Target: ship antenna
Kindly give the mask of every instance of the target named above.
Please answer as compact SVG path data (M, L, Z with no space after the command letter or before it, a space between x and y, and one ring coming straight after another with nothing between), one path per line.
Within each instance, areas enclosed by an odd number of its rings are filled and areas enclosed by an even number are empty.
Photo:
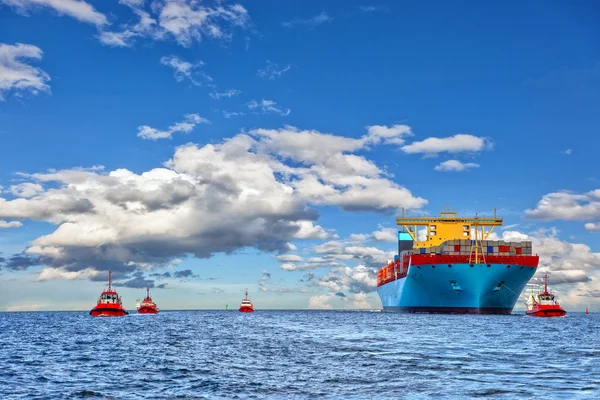
M147 286L147 297L149 297L149 286Z
M544 278L544 294L547 294L548 293L547 288L548 274L546 271Z
M113 291L111 289L111 275L112 271L110 269L109 271L109 277L108 281L109 285L108 286L108 290L109 292Z

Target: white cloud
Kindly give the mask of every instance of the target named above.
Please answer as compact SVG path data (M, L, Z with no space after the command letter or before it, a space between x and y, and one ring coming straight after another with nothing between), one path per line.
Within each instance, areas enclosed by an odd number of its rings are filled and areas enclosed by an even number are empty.
M247 105L248 109L257 114L260 113L264 114L273 113L285 116L289 115L291 111L290 109L284 109L277 107L277 103L271 100L267 100L263 99L261 101L257 101L253 99Z
M119 4L120 3L132 8L141 7L143 6L146 0L119 0Z
M223 97L226 97L231 98L231 97L239 95L241 92L238 90L234 89L230 89L223 92L216 92L216 91L209 94L209 96L217 100Z
M23 225L21 222L17 221L10 221L0 220L0 229L17 228L21 227Z
M299 262L303 261L303 258L301 256L294 254L282 254L275 257L280 261L285 262Z
M112 47L132 47L131 39L136 36L135 33L129 31L121 32L113 32L105 31L99 33L98 36L99 41L103 44Z
M10 186L10 192L14 195L18 197L23 197L28 198L33 196L39 193L44 191L43 187L37 183L25 182L27 183L23 183L16 185Z
M373 238L378 241L395 242L399 241L398 240L398 230L395 228L382 228L378 231L376 231L372 233Z
M387 253L382 250L378 248L373 247L353 246L349 246L344 249L345 253L353 255L366 256L364 255L377 256L383 256Z
M106 171L97 168L60 170L20 176L35 184L52 183L30 198L0 199L0 218L47 221L57 227L54 231L33 240L25 253L32 259L19 259L14 265L44 265L73 272L89 268L103 271L107 269L129 273L142 265L167 265L171 260L189 255L204 258L217 253L228 253L247 247L283 254L296 248L289 242L299 237L322 238L333 235L315 223L319 215L313 206L325 204L349 210L388 211L399 207L418 208L427 203L424 199L413 197L410 191L383 177L373 162L346 152L363 149L364 141L287 127L280 130L259 130L239 134L222 142L201 147L193 144L178 147L173 157L161 167L137 174L125 169ZM340 266L339 260L353 258L379 261L389 255L343 244L336 255L328 260L328 266ZM326 156L309 151L310 147L322 149Z
M222 110L224 117L228 119L232 117L239 116L243 116L246 114L242 112L230 112L223 110Z
M276 154L280 157L298 162L307 168L297 168L299 180L294 183L294 188L309 198L311 203L317 205L337 205L350 210L372 209L372 204L379 204L379 209L395 209L400 207L419 208L427 202L423 199L413 197L409 191L383 177L383 172L373 163L360 156L344 153L365 148L369 137L365 136L360 139L356 139L321 133L316 131L300 131L293 127L287 126L280 130L258 129L249 132L254 136L258 136L260 140L258 145L261 150ZM287 172L284 167L281 172Z
M291 69L291 65L287 65L281 68L278 64L271 63L268 59L267 61L267 67L258 70L257 75L262 78L270 80L274 80L279 78L286 72Z
M402 137L413 136L412 129L407 125L397 124L390 127L379 125L367 126L368 132L366 139L369 142L378 143L383 142L386 144L391 144L402 145L406 140Z
M316 226L310 221L299 221L295 224L300 228L293 238L302 239L318 239L323 240L333 238L337 238L338 234L326 232L321 226L317 225Z
M344 246L344 243L340 241L330 241L314 246L313 250L316 254L341 254Z
M334 299L334 295L316 295L318 296L314 296L310 297L308 307L310 309L333 309L333 306L330 304L328 302Z
M283 22L282 25L284 27L291 28L298 25L308 25L312 27L319 25L325 22L331 21L333 18L329 16L324 12L323 12L310 18L306 19L297 18L287 22Z
M171 270L172 270L183 261L183 260L179 258L175 258L177 259L173 259L167 266L166 269Z
M562 152L563 154L570 155L572 154L572 149L567 149L563 152Z
M595 232L600 231L600 223L586 223L584 226L586 230L590 231L591 232Z
M359 265L353 268L347 267L341 267L332 269L323 277L314 276L309 281L309 286L324 288L328 289L331 293L347 292L356 293L368 293L373 292L376 288L377 269L367 267L363 265Z
M171 126L165 131L161 131L146 125L138 127L138 132L137 136L143 138L143 139L154 140L165 138L171 138L173 133L182 132L187 133L191 132L196 125L200 123L210 123L207 119L201 117L197 114L186 114L184 120Z
M170 34L183 46L188 46L194 41L201 41L203 37L218 38L226 38L230 36L223 28L219 22L225 22L234 26L245 27L249 19L247 11L244 7L238 4L223 6L220 5L214 8L201 6L196 2L189 3L182 0L171 0L166 2L160 12L159 21L159 25L166 33Z
M368 302L368 295L365 293L358 293L350 296L345 296L341 299L347 304L347 309L370 309L374 308L372 304Z
M95 10L91 4L83 0L0 0L0 2L12 7L18 12L24 15L36 8L49 8L62 15L68 15L80 21L95 25L99 31L97 37L102 44L118 47L132 47L136 38L145 38L153 40L162 41L173 39L181 46L188 47L207 38L222 41L230 41L235 29L245 29L249 26L250 17L246 9L240 4L223 5L220 1L213 7L205 6L203 2L183 0L146 1L136 0L121 0L119 3L130 8L137 17L137 21L124 23L118 30L108 30L110 23L105 15Z
M19 12L25 13L37 7L47 7L52 9L61 15L68 15L82 22L93 24L99 27L109 24L105 15L96 11L92 5L82 0L1 0L5 4L14 7Z
M326 262L331 262L336 260L340 260L344 261L349 260L359 262L369 268L378 268L388 260L392 259L396 251L385 251L375 247L362 246L357 243L367 238L373 237L369 235L350 235L350 240L336 240L330 241L314 246L312 250L315 254L325 255L321 257L313 257L309 259L309 263Z
M415 142L401 147L404 152L413 154L416 153L435 154L443 152L453 153L464 152L477 152L491 147L491 142L486 137L479 137L467 134L458 134L453 136L444 138L439 138L431 137L419 142Z
M36 46L32 45L17 43L16 45L0 44L0 101L4 101L4 95L9 92L13 91L19 95L23 92L28 92L35 95L41 92L50 92L50 88L47 83L50 79L49 75L41 69L33 67L23 62L22 59L36 59L38 60L42 58L42 50Z
M160 63L173 69L176 81L180 82L187 78L196 86L202 86L202 82L197 79L202 79L212 83L212 78L201 71L196 70L205 64L201 61L199 61L193 64L182 59L176 56L163 56L160 61Z
M544 195L537 205L535 209L529 209L525 210L525 215L532 218L543 220L590 220L595 221L600 219L600 189L596 189L582 194L578 194L565 191L559 192L555 192ZM594 222L590 222L585 225L586 230L593 231L598 224Z
M434 168L437 171L463 171L470 168L478 168L480 164L472 163L463 163L458 160L448 160L441 163Z
M126 24L120 32L101 32L100 37L101 42L108 45L131 46L135 38L148 38L162 41L173 38L180 46L189 47L196 42L200 42L206 38L221 40L231 40L234 28L245 29L248 25L250 18L246 9L239 4L225 5L218 4L214 7L208 7L197 1L173 0L167 0L162 2L151 2L148 10L144 9L145 2L131 1L120 2L130 7L139 18L138 22L134 24Z
M350 234L349 239L349 240L354 241L358 241L358 242L367 240L369 237L368 235L364 234Z
M68 271L62 268L50 268L45 268L40 271L38 276L35 281L62 280L90 279L99 276L98 272L90 268L85 269L77 271Z

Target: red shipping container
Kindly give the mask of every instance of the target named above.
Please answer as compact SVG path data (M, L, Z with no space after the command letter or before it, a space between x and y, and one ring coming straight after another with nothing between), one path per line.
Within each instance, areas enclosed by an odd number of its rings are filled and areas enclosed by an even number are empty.
M522 254L522 249L520 248L515 248L516 254Z
M461 245L454 245L454 252L459 252L461 251L460 246Z
M510 246L499 246L499 252L510 252Z

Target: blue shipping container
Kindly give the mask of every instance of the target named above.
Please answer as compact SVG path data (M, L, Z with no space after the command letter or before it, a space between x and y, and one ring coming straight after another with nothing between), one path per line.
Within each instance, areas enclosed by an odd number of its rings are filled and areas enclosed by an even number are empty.
M425 254L425 248L421 248L420 250L420 254Z
M488 253L493 253L493 246L488 246Z

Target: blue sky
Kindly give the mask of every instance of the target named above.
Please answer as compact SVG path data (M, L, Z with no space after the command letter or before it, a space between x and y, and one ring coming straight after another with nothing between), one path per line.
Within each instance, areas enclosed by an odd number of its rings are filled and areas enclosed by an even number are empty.
M155 287L153 296L162 308L218 308L238 303L247 286L258 308L380 308L374 288L374 268L393 254L392 227L402 205L412 215L436 215L446 203L465 216L497 210L510 228L498 231L499 236L529 235L542 257L540 271L551 270L563 302L573 309L600 302L600 171L596 166L600 119L600 28L596 20L600 7L593 1L534 1L497 4L465 2L304 2L64 1L59 7L47 0L0 0L0 142L4 150L0 162L0 275L0 310L55 309L87 309L93 304L108 268L114 268L127 307L132 307L146 281Z

